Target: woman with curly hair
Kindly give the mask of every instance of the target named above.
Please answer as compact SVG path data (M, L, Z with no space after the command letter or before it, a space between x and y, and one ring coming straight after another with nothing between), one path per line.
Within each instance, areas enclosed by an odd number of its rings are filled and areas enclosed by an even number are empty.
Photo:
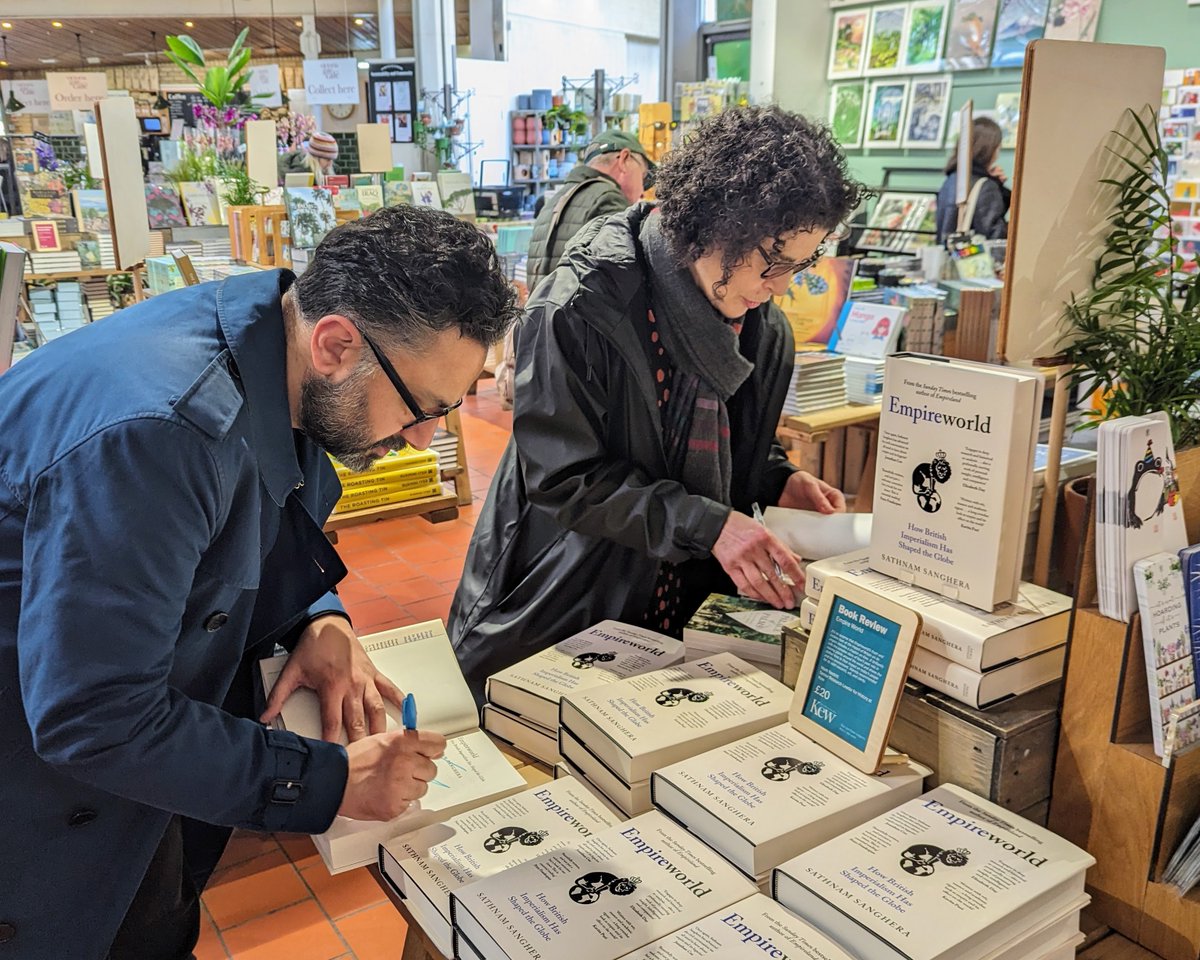
M796 557L750 516L754 503L836 512L846 509L842 493L790 464L773 436L790 381L795 349L789 326L771 298L783 294L795 274L820 259L833 233L861 201L862 186L849 177L844 157L826 128L775 106L728 110L704 122L692 138L665 158L658 171L658 206L645 203L591 224L577 235L550 281L541 284L518 328L513 433L475 531L450 616L450 629L464 672L478 697L488 675L608 617L676 635L709 592L738 592L781 608L792 608L804 595Z

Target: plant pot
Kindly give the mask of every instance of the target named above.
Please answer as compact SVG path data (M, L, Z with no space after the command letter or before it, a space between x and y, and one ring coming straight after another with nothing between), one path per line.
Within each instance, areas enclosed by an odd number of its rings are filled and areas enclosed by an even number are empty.
M1061 563L1063 567L1063 574L1072 595L1075 593L1079 554L1086 536L1088 521L1088 509L1094 478L1090 476L1073 479L1064 486L1063 503L1062 543Z

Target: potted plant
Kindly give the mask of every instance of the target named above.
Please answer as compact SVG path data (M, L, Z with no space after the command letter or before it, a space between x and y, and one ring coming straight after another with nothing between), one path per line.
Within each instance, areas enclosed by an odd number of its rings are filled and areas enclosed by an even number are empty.
M571 108L566 103L551 108L543 113L542 120L545 128L552 131L559 131L561 142L566 143L569 137L572 142L580 142L582 138L586 138L590 128L590 118L585 112Z

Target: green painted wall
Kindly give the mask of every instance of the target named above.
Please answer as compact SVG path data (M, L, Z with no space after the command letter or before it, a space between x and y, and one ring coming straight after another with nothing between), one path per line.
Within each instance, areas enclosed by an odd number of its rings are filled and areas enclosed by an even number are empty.
M1189 6L1186 0L1104 0L1096 35L1097 42L1155 45L1165 47L1167 68L1200 67L1200 6ZM952 74L954 80L950 106L952 111L958 110L969 98L973 98L976 111L993 109L997 92L1019 91L1022 76L1019 69L958 72ZM942 168L949 152L949 144L945 151L865 150L848 150L850 166L855 175L870 185L879 185L885 167ZM899 188L935 186L941 182L941 172L925 176L911 175L891 181ZM1011 173L1013 158L1012 151L1002 151L1000 164Z

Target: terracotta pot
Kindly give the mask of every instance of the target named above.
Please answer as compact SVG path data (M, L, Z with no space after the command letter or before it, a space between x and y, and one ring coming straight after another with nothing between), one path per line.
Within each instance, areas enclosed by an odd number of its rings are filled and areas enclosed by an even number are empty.
M1063 535L1061 560L1064 576L1069 586L1069 592L1073 595L1075 591L1079 555L1085 538L1088 522L1088 509L1094 476L1075 478L1065 485L1063 493L1063 524L1060 528Z

